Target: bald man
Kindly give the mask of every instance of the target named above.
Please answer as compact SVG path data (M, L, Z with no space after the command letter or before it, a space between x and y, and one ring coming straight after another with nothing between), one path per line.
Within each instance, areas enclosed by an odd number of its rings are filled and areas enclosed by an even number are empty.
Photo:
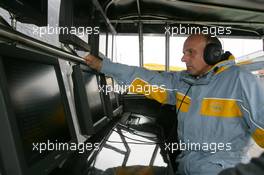
M133 92L146 95L146 97L156 100L161 103L166 104L176 105L177 111L176 115L178 122L177 130L179 143L172 143L166 144L167 151L176 151L173 149L179 149L183 152L176 158L179 165L176 174L207 175L215 175L224 169L235 166L238 162L244 162L248 161L247 151L252 145L252 138L262 147L264 147L264 92L254 75L247 71L235 65L234 56L228 52L224 53L220 42L216 37L198 34L189 36L184 43L182 61L185 62L187 70L179 72L166 72L160 73L142 68L115 63L112 62L108 59L101 60L94 56L90 55L85 57L86 62L90 67L115 78L118 83L132 87L147 86L156 88L149 88L148 94L144 88L130 88ZM172 135L176 135L176 131L172 129Z

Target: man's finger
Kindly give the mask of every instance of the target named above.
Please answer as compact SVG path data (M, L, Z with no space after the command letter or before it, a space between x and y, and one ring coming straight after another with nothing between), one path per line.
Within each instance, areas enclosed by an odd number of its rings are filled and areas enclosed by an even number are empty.
M94 56L90 54L86 56L85 55L84 59L87 65L94 69L98 71L100 71L102 64L100 59L95 56Z
M87 64L91 64L93 59L92 59L91 55L88 55L85 57L84 58Z

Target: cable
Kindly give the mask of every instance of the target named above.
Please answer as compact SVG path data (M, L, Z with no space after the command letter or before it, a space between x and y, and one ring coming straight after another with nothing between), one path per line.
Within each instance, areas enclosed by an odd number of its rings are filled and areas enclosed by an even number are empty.
M145 143L153 143L157 144L157 142L150 142L137 139L132 138L127 136L123 134L124 137L131 140L140 142ZM113 129L112 130L119 134L118 131L117 131Z
M125 142L129 144L133 144L146 145L154 145L159 144L161 143L151 142L141 142L143 143L135 142ZM124 142L118 141L113 141L107 140L107 142L114 143L122 143Z
M145 114L136 113L132 113L131 116L134 117L139 117L140 119L141 116L150 120L155 121L155 119L151 117L147 116L143 115Z
M132 134L143 137L150 139L157 139L157 137L146 136L144 135L138 134L138 133L134 131L133 133L132 131Z
M144 142L148 142L146 141L145 141L137 139L132 138L127 136L123 134L124 137L128 139L130 139L135 141ZM119 134L116 130L112 130L118 133ZM144 137L143 135L142 137ZM153 143L155 143L154 141ZM133 132L133 134L134 134L134 133ZM136 134L135 133L135 135L136 135ZM147 139L148 139L148 138L147 137Z
M168 139L172 139L171 138L176 126L176 122L178 118L178 115L180 111L180 109L184 101L184 100L186 97L192 86L190 83L189 87L186 92L182 100L176 113L176 119L171 130L170 131L169 135L168 136L165 140L165 142L170 140Z
M132 140L141 142L142 143L134 142L128 142L126 143L137 144L162 144L167 142L170 138L171 140L171 138L176 126L176 122L181 108L184 101L192 86L191 84L190 84L182 100L176 113L176 119L171 130L170 129L169 136L163 140L165 141L163 142L146 142L141 140L135 139L129 137L124 135L124 137ZM128 131L128 132L145 138L154 139L155 139L156 141L157 137L152 137L146 136L139 134L138 134L134 131ZM107 140L107 142L117 143L121 143L123 142L115 141L111 141ZM118 133L119 134L116 130L112 129L114 131ZM156 125L160 128L162 128L158 125Z
M130 126L126 125L118 124L122 127L124 127L129 130L126 132L139 136L144 137L150 139L155 139L156 141L157 137L146 136L144 135L139 134L136 132L137 130ZM156 124L156 126L160 128L160 126Z
M98 154L99 154L101 149L99 149L97 150L93 153L95 154L90 157L92 158L94 156L94 159L91 164L93 165L90 167L95 168L95 162L96 164ZM107 136L104 136L99 145L102 149L101 145L102 145L106 142L108 141L109 134L105 135Z

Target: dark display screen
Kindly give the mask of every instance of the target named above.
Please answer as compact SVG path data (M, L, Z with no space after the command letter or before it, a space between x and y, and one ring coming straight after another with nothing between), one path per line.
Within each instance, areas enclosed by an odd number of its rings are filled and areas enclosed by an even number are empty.
M117 99L116 95L114 91L115 91L114 83L112 78L108 77L107 79L106 77L106 82L108 89L109 95L113 110L116 110L114 109L118 108Z
M33 143L47 143L48 141L54 143L64 143L71 140L71 136L66 119L65 110L62 99L62 95L59 86L54 65L45 64L43 63L26 60L11 58L3 58L3 65L7 83L7 87L11 101L12 109L14 114L18 129L23 148L24 154L27 162L29 166L46 157L52 151L44 151L43 153L39 153L39 151L33 151Z
M85 85L85 88L87 96L90 109L91 110L92 118L94 124L104 117L104 110L100 92L99 89L99 87L96 75L88 72L83 72L83 76Z

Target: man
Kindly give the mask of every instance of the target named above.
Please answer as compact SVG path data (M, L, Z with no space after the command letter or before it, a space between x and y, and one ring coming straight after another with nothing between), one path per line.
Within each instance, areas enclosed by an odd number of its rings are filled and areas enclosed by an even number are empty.
M231 54L221 54L221 44L217 38L199 34L189 36L184 43L182 61L186 63L187 70L179 72L169 72L159 73L141 68L114 63L106 59L101 60L91 55L85 57L87 64L98 71L114 77L119 83L129 85L135 86L139 85L144 86L148 85L151 86L157 85L163 87L150 92L147 96L160 102L175 105L175 103L177 108L178 126L177 130L180 142L183 149L181 154L177 158L179 165L177 173L181 174L202 175L215 175L225 168L234 166L235 164L248 160L246 153L250 146L252 136L260 146L264 147L264 118L262 114L264 113L264 93L254 75L235 65L234 58ZM144 90L137 92L144 94ZM172 151L172 145L169 145Z

